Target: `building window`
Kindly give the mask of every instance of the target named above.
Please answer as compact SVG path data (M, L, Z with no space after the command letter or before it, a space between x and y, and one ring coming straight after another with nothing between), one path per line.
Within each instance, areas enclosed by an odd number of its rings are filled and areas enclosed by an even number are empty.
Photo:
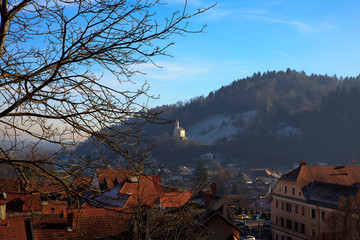
M295 187L292 187L292 195L295 195Z
M284 224L284 218L281 217L280 222L280 224L283 228Z
M306 208L302 207L302 215L305 216L305 209Z
M315 209L313 208L311 209L310 210L310 217L314 219L315 219Z
M287 219L286 222L286 227L289 229L293 228L292 227L292 221L289 219Z
M278 225L278 216L276 216L276 225Z
M281 202L281 210L284 210L284 202Z
M315 237L315 229L312 229L312 235L311 233L312 237Z
M295 214L298 214L298 205L295 205Z
M301 233L305 233L305 224L301 224Z
M275 239L275 240L279 240L279 238L278 234L274 235L276 236Z
M286 210L287 212L291 212L291 203L286 203Z
M299 196L301 196L301 191L299 191Z
M298 232L299 230L298 226L299 228L298 223L298 222L294 222L294 230Z
M321 215L322 219L323 221L325 217L325 211L322 211Z
M284 193L287 194L287 186L284 186Z
M279 186L278 192L281 193L281 188Z
M276 200L276 209L278 209L278 200Z

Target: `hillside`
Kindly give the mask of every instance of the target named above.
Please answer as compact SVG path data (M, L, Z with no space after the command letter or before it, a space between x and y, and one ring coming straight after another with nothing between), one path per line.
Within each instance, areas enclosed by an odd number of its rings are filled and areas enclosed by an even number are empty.
M307 160L311 163L327 163L350 164L359 157L360 129L358 125L360 118L360 77L337 78L336 76L318 75L313 74L307 75L303 72L298 72L288 69L287 71L259 73L247 78L238 80L204 96L197 97L187 102L174 105L162 106L164 118L178 118L181 126L186 129L186 134L190 141L187 145L189 150L183 146L180 152L177 150L175 159L181 159L177 162L160 156L173 156L172 151L175 147L168 146L165 154L155 150L153 154L160 162L172 165L184 163L191 163L194 158L199 157L194 152L208 151L214 153L225 163L235 163L246 166L289 166L301 159ZM158 126L147 128L146 133L158 136L156 140L161 139L163 134L172 135L173 123L166 126ZM160 149L162 142L155 141ZM196 141L192 147L191 140ZM177 156L183 153L184 157ZM190 155L187 151L194 153Z
M149 158L160 164L173 168L182 165L194 166L200 155L207 152L213 153L217 160L224 165L231 164L248 167L264 167L289 168L300 160L306 160L311 164L345 164L360 163L360 77L341 77L313 74L309 75L289 69L286 71L259 73L247 78L237 80L230 84L210 93L206 96L200 96L192 99L188 102L162 106L151 110L163 112L158 117L162 119L178 119L181 127L185 128L188 140L177 139L173 137L174 123L162 124L145 124L142 133L144 145L142 149L152 148ZM89 155L89 166L95 165L98 157L91 154L92 145L86 141L78 150L78 154L85 156ZM101 146L105 150L106 156L110 164L112 159L118 159L119 155ZM126 131L119 125L119 132ZM141 125L145 122L136 121ZM127 141L120 143L127 145Z

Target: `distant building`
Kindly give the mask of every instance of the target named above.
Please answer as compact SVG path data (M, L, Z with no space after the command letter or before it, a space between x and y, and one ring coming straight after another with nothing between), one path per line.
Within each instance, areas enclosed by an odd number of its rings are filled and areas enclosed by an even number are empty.
M339 199L344 196L354 196L359 192L360 174L360 166L334 166L306 165L306 161L300 161L299 167L282 176L278 181L273 190L272 195L273 199L271 203L271 217L272 239L277 240L294 240L317 239L326 239L324 221L326 214L335 210L338 206Z
M210 160L214 159L214 155L211 153L205 153L200 155L200 160Z
M187 139L185 135L185 129L179 126L179 122L177 119L175 122L175 126L173 131L173 135L174 137L178 137L184 140L188 140Z

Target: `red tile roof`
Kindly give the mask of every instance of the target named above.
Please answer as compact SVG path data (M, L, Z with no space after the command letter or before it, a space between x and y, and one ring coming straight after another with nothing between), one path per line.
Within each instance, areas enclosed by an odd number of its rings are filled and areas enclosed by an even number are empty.
M96 170L96 174L98 181L100 185L104 183L106 184L108 190L114 187L116 182L119 184L120 183L131 177L131 176L136 174L135 171L129 170L119 170L113 169L109 168L111 169L98 169Z
M106 188L109 189L113 188L116 184L122 184L122 187L119 193L131 195L129 199L126 204L127 206L150 205L154 204L163 194L163 190L160 177L157 175L148 175L138 174L134 171L130 170L118 170L109 168L111 169L97 169L94 177L97 177L99 185L102 186L106 185Z
M160 197L161 206L166 207L180 207L182 206L191 198L192 194L191 192L171 192L169 193L164 193L164 195Z
M153 204L163 195L163 191L160 178L156 175L140 175L137 182L125 182L125 183L120 191L120 193L131 195L127 203L128 206L149 205Z
M8 218L5 220L0 220L0 239L9 240L16 240L27 239L25 227L25 221L26 217L22 216L16 216L18 217Z
M360 166L334 166L312 165L304 165L297 168L282 176L281 179L286 180L290 180L298 182L301 188L307 185L313 181L335 184L347 185L348 186L353 185L360 182Z
M42 202L42 213L45 214L58 214L62 213L65 214L69 211L67 210L72 210L72 207L69 206L67 201L45 201L47 202Z
M39 240L56 239L93 239L111 237L117 236L129 230L129 225L127 221L129 215L110 210L100 209L81 209L72 213L72 215L66 215L62 216L54 214L43 215L39 215L34 218L34 231L35 239Z
M41 211L42 209L41 201L40 200L40 196L34 196L29 194L19 193L7 193L6 195L7 197L6 202L7 208L7 212L18 212L18 204L23 203L21 208L20 209L21 212L32 211Z

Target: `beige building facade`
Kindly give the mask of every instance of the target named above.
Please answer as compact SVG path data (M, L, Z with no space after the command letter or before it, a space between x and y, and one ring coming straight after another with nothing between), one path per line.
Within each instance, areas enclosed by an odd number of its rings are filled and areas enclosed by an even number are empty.
M272 240L294 240L317 239L325 239L325 227L324 220L327 213L336 209L340 197L346 195L354 196L359 191L360 175L360 166L328 166L306 165L306 162L301 161L299 167L282 176L278 181L272 192L271 213Z

